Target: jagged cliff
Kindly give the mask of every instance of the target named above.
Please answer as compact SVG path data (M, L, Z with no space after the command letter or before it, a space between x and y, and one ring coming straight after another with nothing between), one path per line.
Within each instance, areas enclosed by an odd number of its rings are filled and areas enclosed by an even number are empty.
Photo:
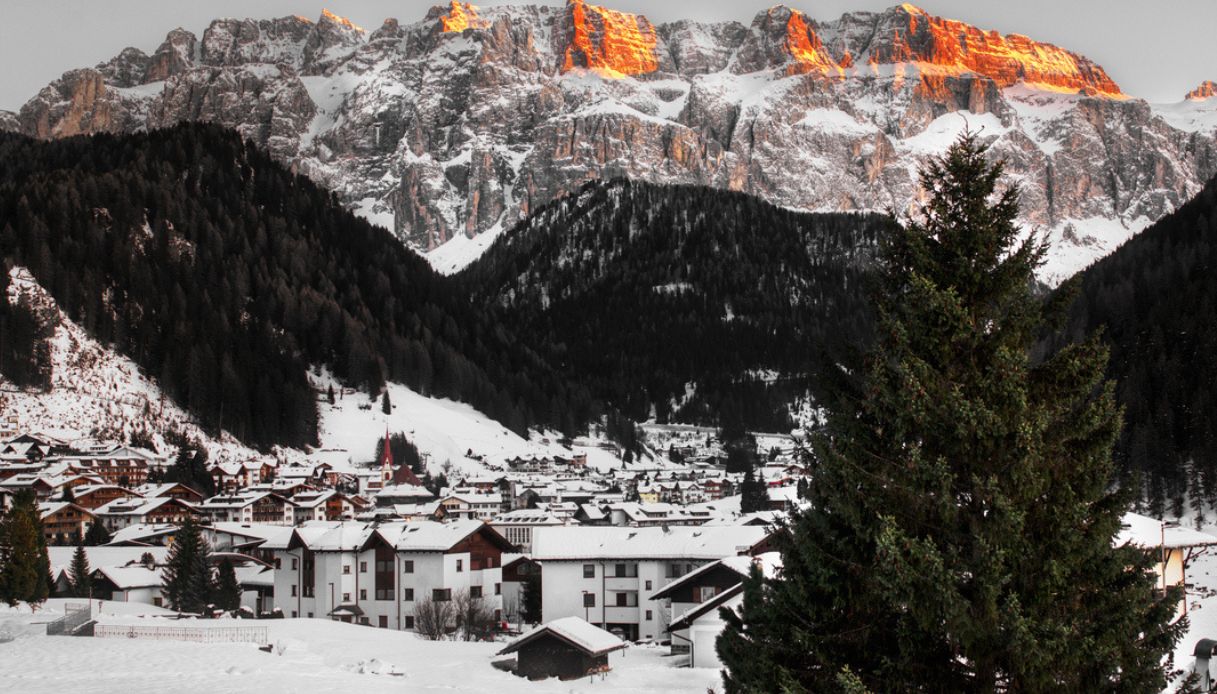
M45 138L88 132L124 132L189 120L215 121L235 128L299 171L327 185L364 216L388 225L445 271L460 268L488 245L490 237L536 208L592 179L622 176L655 182L700 184L753 193L780 205L805 210L903 209L918 196L915 174L919 161L940 151L964 126L981 130L1024 193L1024 223L1050 233L1055 248L1044 278L1055 281L1091 261L1191 196L1217 171L1217 110L1204 85L1179 104L1157 107L1125 95L1100 66L1066 49L937 17L909 4L822 21L781 5L758 14L750 24L685 21L656 25L642 17L572 0L564 7L513 5L482 9L460 1L433 8L421 21L405 25L391 18L371 34L327 12L316 22L294 16L272 20L216 19L200 38L176 29L151 56L133 48L96 67L70 71L30 100L18 114L0 113L0 128Z

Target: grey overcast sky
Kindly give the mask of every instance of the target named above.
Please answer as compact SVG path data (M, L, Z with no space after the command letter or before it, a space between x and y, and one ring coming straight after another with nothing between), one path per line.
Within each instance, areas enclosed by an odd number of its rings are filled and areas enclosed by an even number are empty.
M324 6L372 31L387 17L396 17L404 23L420 20L431 5L448 3L441 0L35 0L0 0L0 109L14 110L67 69L96 65L132 45L151 54L171 29L181 26L200 35L212 19L225 16L265 18L296 14L317 18ZM1217 80L1217 0L924 0L918 4L931 13L1007 33L1020 33L1087 55L1105 68L1127 93L1156 102L1174 102L1205 79ZM770 0L605 0L598 4L644 14L657 23L684 17L710 21L733 19L747 24L758 11L777 3ZM832 19L849 10L878 10L898 4L895 0L798 0L786 3L819 20ZM542 4L564 5L564 0L533 0ZM518 4L491 0L481 5Z

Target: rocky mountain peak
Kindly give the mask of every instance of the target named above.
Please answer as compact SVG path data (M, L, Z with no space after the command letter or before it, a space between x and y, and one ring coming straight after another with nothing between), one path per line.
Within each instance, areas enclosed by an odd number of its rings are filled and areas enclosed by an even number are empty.
M1205 81L1191 91L1186 96L1186 100L1195 101L1204 101L1217 96L1217 82L1211 81Z
M607 77L635 76L654 72L660 69L657 32L646 17L608 9L579 0L568 0L565 16L559 31L565 46L561 68L563 72L581 68L590 70Z
M485 28L489 26L489 22L480 17L476 6L470 3L452 0L448 12L439 16L440 27L443 32L460 32L470 28Z
M1053 45L1036 41L1019 34L1003 35L995 30L983 30L963 22L934 16L907 2L877 15L868 51L868 62L873 65L919 63L930 65L942 71L957 73L971 71L991 78L1002 88L1023 82L1045 90L1122 98L1124 94L1101 67L1084 57Z

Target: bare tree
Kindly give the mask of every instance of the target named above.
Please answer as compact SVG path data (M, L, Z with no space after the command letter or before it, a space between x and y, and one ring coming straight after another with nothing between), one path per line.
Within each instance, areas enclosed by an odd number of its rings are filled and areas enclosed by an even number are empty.
M415 608L415 626L419 634L428 640L436 641L441 640L446 636L449 626L453 621L455 611L453 601L438 601L429 598L418 602Z
M457 627L465 641L486 640L490 638L494 624L494 613L481 596L475 596L466 590L461 590L455 597L453 602Z

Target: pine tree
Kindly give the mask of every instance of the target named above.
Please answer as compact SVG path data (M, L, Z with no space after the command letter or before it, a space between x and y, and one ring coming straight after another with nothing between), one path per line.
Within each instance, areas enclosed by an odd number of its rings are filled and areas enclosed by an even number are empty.
M69 579L73 597L91 597L92 589L91 572L83 544L77 544L69 569Z
M527 624L536 624L542 622L542 582L540 568L532 567L521 582L520 601L520 616L522 621Z
M382 397L381 406L382 412L385 414L392 414L392 408L391 404L388 390L386 389L383 393Z
M214 593L214 584L209 560L210 548L201 534L198 524L188 517L175 535L163 575L163 591L171 607L180 612L204 613Z
M24 492L17 496L8 510L0 518L0 600L12 607L19 602L25 602L35 607L45 601L50 592L50 568L45 537L37 504L32 493Z
M93 521L89 526L83 540L84 545L89 546L98 546L108 544L111 540L111 534L100 521Z
M1103 382L1106 352L1096 341L1072 344L1038 361L1030 357L1039 332L1062 311L1064 301L1038 302L1031 290L1045 247L1034 238L1019 242L1017 190L998 191L1003 166L986 162L986 148L967 134L921 173L927 200L919 215L884 246L878 290L879 338L856 391L834 401L826 433L815 441L818 462L808 510L798 511L777 540L785 568L771 581L754 574L746 583L741 613L723 612L727 625L718 642L727 692L820 691L865 687L873 691L1159 691L1167 684L1162 663L1185 627L1170 623L1180 595L1175 589L1157 596L1151 558L1139 548L1113 545L1129 497L1113 488L1112 447L1121 423L1111 385Z
M741 512L748 513L769 509L769 500L766 485L763 481L757 480L753 469L749 468L745 473L741 486Z
M241 601L242 589L237 580L234 567L230 559L226 557L219 562L214 602L217 608L227 611L232 611L241 607Z

